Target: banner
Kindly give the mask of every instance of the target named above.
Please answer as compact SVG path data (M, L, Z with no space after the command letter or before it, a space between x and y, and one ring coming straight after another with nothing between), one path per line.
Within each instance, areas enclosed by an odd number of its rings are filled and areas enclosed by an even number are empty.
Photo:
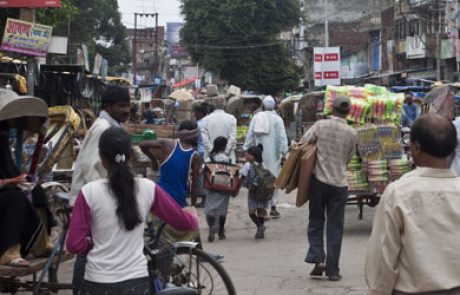
M319 87L327 85L341 85L341 62L340 47L314 47L314 64L315 86Z
M448 59L456 57L457 51L457 39L458 38L454 37L450 39L445 39L441 40L441 59Z
M84 44L82 44L82 49L84 58L84 62L85 70L88 72L90 72L90 68L89 57L88 49L86 45Z
M38 57L46 57L49 43L50 43L52 32L52 27L9 18L8 17L1 46L1 50L15 52Z
M102 55L101 55L98 53L97 52L94 61L93 74L98 75L100 74L100 71L103 59Z
M406 58L409 59L414 59L425 58L426 56L426 38L425 34L419 34L421 35L409 36L406 39Z
M36 8L55 7L61 7L61 0L0 0L0 8Z
M188 53L185 47L180 44L180 31L184 25L186 23L180 22L169 22L165 25L167 26L166 33L166 35L168 47L168 52L171 56L172 58L176 58L187 57Z

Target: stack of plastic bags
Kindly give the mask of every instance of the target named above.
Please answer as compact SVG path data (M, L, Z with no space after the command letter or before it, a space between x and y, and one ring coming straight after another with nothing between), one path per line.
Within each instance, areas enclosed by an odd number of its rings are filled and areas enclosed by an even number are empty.
M346 96L350 98L351 104L349 115L347 116L347 120L355 124L364 124L372 119L382 121L388 121L399 122L404 99L404 93L390 93L385 87L367 84L363 87L347 86L328 86L325 95L325 100L324 115L331 115L333 110L333 102L338 95Z
M392 182L398 179L403 175L410 171L410 168L408 159L406 155L405 155L400 159L393 159L388 161L388 165L390 172Z
M362 165L357 155L354 155L347 168L347 172L348 190L354 192L367 191L369 190L369 186L366 177L365 173L362 169Z
M387 168L387 160L372 160L367 162L367 169L369 185L372 191L376 193L383 193L383 192L387 185L389 180L389 172Z

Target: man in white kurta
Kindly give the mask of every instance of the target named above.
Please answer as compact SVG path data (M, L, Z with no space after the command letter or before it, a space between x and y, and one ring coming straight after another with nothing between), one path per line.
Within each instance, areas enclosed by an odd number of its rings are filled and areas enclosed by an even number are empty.
M216 103L215 104L216 110L203 119L203 122L200 130L205 150L204 159L208 158L213 146L214 140L218 137L223 136L228 140L225 152L231 159L232 163L236 163L236 156L235 152L236 148L236 143L237 121L235 117L227 113L223 110L225 102L225 99L216 98Z
M110 127L120 127L120 123L124 122L129 118L130 104L129 90L125 88L111 86L105 90L102 96L102 101L103 109L96 120L86 134L74 167L70 195L70 204L73 206L80 190L84 185L92 181L106 177L106 171L101 162L99 155L99 140L102 133Z
M282 119L274 110L276 102L270 95L263 100L264 111L256 114L251 121L244 145L242 149L247 150L251 147L259 144L263 144L263 164L274 176L278 176L280 172L282 159L288 154L288 141L283 121ZM270 216L279 217L280 215L276 208L279 198L278 193L280 192L276 189L274 195L271 201L271 205Z

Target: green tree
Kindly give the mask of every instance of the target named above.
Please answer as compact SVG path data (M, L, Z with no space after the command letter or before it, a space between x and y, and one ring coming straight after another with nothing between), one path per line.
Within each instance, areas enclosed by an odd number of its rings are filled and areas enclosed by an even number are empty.
M86 44L88 47L91 60L97 52L103 55L107 59L110 66L109 73L113 73L121 71L130 63L131 59L130 50L128 45L126 27L122 24L117 0L63 0L61 9L37 9L37 22L54 26L53 34L58 35L70 36L69 43L71 47Z
M204 68L217 74L231 83L247 89L273 94L284 89L291 89L297 87L302 72L289 57L285 43L281 42L278 38L279 33L289 29L298 24L302 16L298 0L182 0L182 10L186 23L181 32L181 39L191 54L195 62L199 62Z

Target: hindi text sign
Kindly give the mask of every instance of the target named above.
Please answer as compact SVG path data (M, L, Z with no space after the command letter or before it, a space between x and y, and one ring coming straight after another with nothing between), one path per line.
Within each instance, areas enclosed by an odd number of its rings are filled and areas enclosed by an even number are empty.
M46 57L49 43L50 43L52 31L52 27L9 18L8 17L1 46L1 50L15 52L38 57Z

